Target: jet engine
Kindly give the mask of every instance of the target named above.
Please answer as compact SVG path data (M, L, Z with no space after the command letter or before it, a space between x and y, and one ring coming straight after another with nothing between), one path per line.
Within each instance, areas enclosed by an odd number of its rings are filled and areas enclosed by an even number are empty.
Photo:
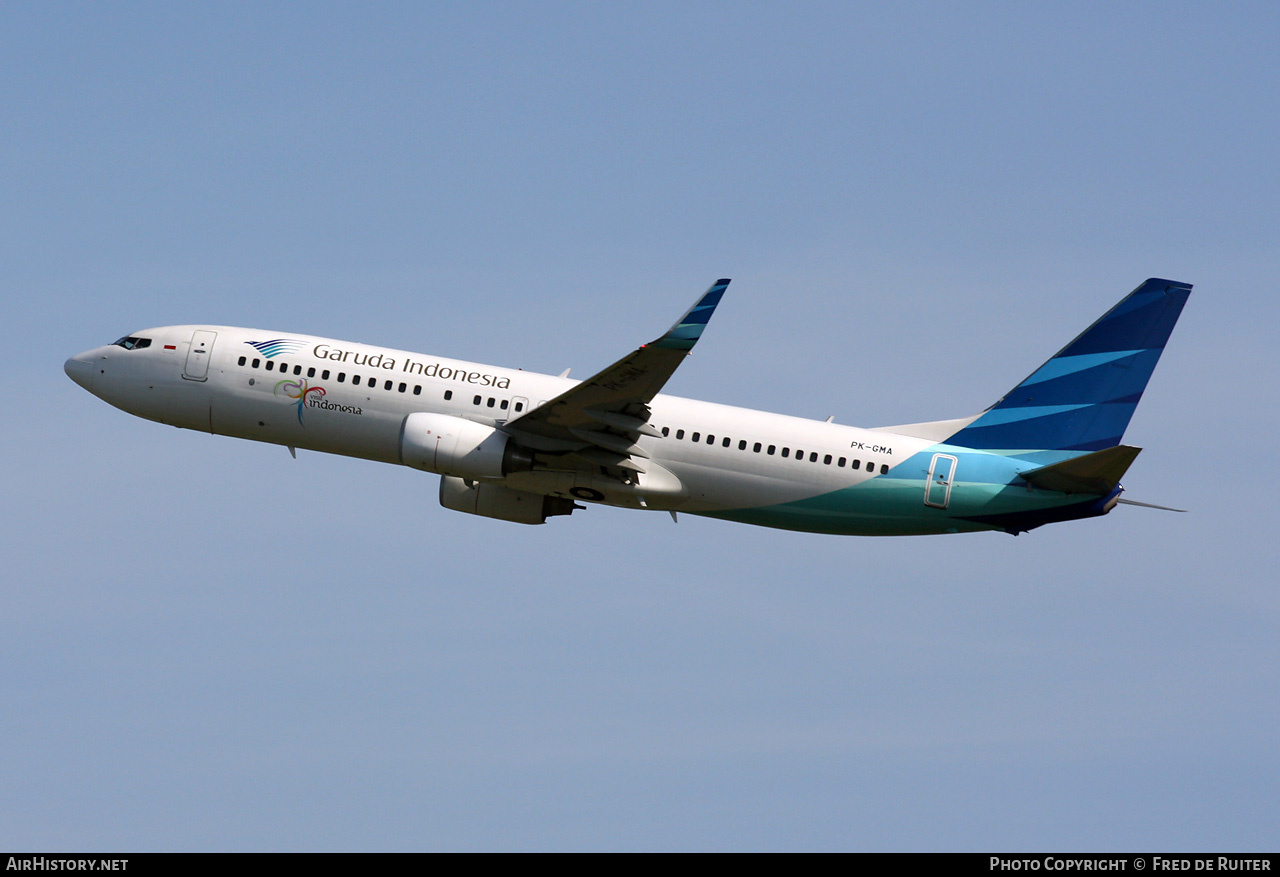
M471 482L455 476L445 475L441 477L440 492L440 503L444 508L524 524L543 524L548 517L571 514L578 507L571 500L512 489L499 485L477 482Z
M493 427L448 415L420 412L407 415L402 425L400 440L400 460L406 466L466 479L501 478L512 472L527 471L534 465L532 452L515 444L508 436Z

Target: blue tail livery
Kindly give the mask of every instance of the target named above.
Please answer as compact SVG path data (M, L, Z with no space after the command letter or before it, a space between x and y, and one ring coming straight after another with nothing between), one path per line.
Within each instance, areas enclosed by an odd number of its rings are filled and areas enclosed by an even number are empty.
M1069 451L1099 451L1119 444L1191 290L1191 285L1151 278L1141 285L973 422L950 438L950 443L978 449L1045 449Z

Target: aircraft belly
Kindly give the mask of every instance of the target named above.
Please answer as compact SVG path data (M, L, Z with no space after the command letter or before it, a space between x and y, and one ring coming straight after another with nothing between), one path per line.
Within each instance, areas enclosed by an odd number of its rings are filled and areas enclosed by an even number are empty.
M209 432L211 394L205 385L183 382L155 380L147 384L135 387L132 393L130 413L155 421L169 425Z
M812 532L851 535L922 535L1007 529L1004 522L1025 515L1078 504L1081 498L995 481L957 481L951 486L949 506L943 509L925 505L925 480L915 475L914 467L905 465L885 474L851 486L772 503L757 504L736 508L688 508L690 512L757 525Z
M637 474L635 481L629 484L590 469L540 469L510 473L498 482L512 489L631 508L658 510L677 510L685 508L688 501L686 489L680 480L662 466L646 461L645 472Z
M821 486L783 478L771 474L731 469L682 461L678 462L662 461L685 485L689 498L688 509L711 510L730 509L751 506L780 504L799 500L822 491Z
M923 504L923 484L909 485L905 482L871 479L861 484L781 504L703 512L708 516L771 527L821 533L849 535L924 535L992 529L988 526L951 518L945 510L929 508Z
M179 380L177 373L170 374L151 359L124 355L119 350L106 349L93 363L96 380L93 392L108 403L135 416L178 427L209 431L209 391L203 384Z
M303 449L393 463L399 462L399 429L402 418L392 413L376 411L356 398L333 401L305 396L300 399L278 394L254 386L225 390L213 403L213 431L222 435L286 445Z

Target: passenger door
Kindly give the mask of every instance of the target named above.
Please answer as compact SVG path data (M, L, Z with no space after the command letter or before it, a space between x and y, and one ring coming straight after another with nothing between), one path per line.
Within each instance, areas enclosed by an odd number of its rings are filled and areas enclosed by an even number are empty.
M207 381L207 375L212 349L218 333L208 330L196 330L193 334L183 373L183 379L198 381Z
M944 509L948 507L950 494L958 461L955 456L940 453L934 454L929 471L924 496L924 503L929 506Z

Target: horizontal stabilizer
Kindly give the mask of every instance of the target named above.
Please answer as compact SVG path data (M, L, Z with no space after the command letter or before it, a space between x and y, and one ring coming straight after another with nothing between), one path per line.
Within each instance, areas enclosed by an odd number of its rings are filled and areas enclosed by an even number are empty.
M1108 495L1114 490L1141 449L1133 446L1120 445L1021 473L1021 477L1038 488L1072 494Z

